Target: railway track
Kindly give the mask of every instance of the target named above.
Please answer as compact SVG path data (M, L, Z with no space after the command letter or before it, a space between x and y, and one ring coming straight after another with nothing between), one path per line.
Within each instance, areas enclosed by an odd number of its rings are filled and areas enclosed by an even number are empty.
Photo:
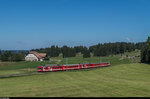
M5 78L14 77L25 76L32 75L41 74L45 74L41 72L35 72L33 73L23 73L17 74L5 75L0 75L0 78Z

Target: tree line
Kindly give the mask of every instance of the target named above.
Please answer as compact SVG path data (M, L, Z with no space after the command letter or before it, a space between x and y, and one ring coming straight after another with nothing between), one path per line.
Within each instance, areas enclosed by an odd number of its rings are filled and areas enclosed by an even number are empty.
M58 57L61 52L63 56L63 58L70 57L75 57L77 53L79 53L83 54L83 58L89 57L92 55L89 53L93 53L94 56L105 56L117 54L122 54L126 52L130 52L135 50L136 49L142 50L140 49L144 47L145 42L132 43L122 42L117 42L115 43L103 43L105 44L99 43L100 44L90 46L89 48L85 46L78 46L70 47L65 45L61 47L60 47L53 45L52 46L48 48L32 49L32 51L42 52L43 53L47 53L47 56L50 57Z
M25 56L25 52L23 51L20 52L22 53L14 53L10 51L6 50L3 54L1 50L0 49L0 60L3 61L24 61Z
M62 52L62 57L64 58L71 57L75 57L77 53L79 53L83 54L83 58L91 57L91 53L93 53L94 56L105 56L117 54L122 54L126 52L130 52L136 50L134 49L138 49L141 50L142 54L141 52L142 59L140 60L143 62L149 61L150 49L149 50L150 42L150 38L148 38L148 40L145 44L145 42L132 43L128 42L124 42L106 43L103 44L101 43L95 45L89 46L89 48L85 46L78 46L70 47L66 45L60 47L53 45L50 47L47 48L33 49L29 51L36 51L40 53L46 53L47 55L47 59L51 57L58 57ZM0 60L3 61L23 61L25 57L26 53L23 51L20 53L13 53L9 51L5 51L3 54L0 50ZM147 45L147 46L144 45L148 44Z
M89 54L90 53L87 47L83 46L68 47L67 45L62 46L64 47L60 47L53 45L51 47L47 48L33 49L30 51L36 51L40 53L46 53L47 55L47 57L58 57L61 52L63 56L63 58L71 57L75 57L77 55L75 54L81 52L85 58L87 56L83 54L85 54L85 53Z
M130 52L136 50L134 49L139 49L140 51L142 45L143 47L144 43L145 42L135 43L137 44L132 43L122 42L117 42L115 43L108 43L100 44L100 43L96 45L90 46L89 50L95 55L93 56L105 56L109 55L122 54L126 52Z

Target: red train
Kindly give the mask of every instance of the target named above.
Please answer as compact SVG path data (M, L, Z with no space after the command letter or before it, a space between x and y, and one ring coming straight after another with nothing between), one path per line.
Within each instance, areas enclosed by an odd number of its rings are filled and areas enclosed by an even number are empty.
M63 65L57 65L59 64L55 65L46 65L38 66L38 72L45 72L60 71L73 70L82 69L95 68L102 67L106 67L110 66L110 63L108 62L104 62L106 63L91 63L77 64Z

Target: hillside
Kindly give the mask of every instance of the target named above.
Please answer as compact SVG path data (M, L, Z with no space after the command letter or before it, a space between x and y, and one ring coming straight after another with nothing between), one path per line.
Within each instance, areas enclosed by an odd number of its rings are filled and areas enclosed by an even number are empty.
M58 57L54 57L50 60L52 61L36 62L1 62L0 65L0 76L12 75L13 74L32 73L36 73L37 71L37 66L47 64L67 64L65 63L72 64L76 63L103 62L110 62L112 66L104 68L91 69L83 71L84 70L79 70L63 72L56 72L34 75L18 77L0 78L0 97L150 97L150 65L137 63L138 62L139 62L140 57L133 58L131 57L140 56L140 52L141 51L137 50L136 51L117 55L113 55L99 58L101 57L82 58L82 54L77 54L76 57L72 57L68 58L68 62L60 56ZM30 67L30 72L29 70Z
M92 69L85 71L79 71L57 72L49 73L38 75L26 76L20 77L4 78L0 78L0 97L150 97L150 65L144 64L134 63L132 64L122 64L114 66L106 67L104 68Z

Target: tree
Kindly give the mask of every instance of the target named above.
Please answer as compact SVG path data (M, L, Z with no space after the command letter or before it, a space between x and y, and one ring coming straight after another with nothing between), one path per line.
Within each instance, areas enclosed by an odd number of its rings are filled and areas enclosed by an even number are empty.
M143 48L146 43L147 42L139 42L135 44L135 48L140 50L143 49Z
M71 53L68 53L69 57L75 57L76 56L76 52L74 48L69 48L69 52Z
M144 47L141 51L141 61L142 63L146 62L146 48Z
M63 55L63 59L64 58L68 57L68 48L65 44L61 49Z
M91 56L90 53L90 51L89 50L85 50L83 54L83 58L86 58Z
M14 54L15 56L15 61L22 61L22 54Z
M25 56L25 52L22 50L20 54L21 60L24 60Z
M2 56L1 48L0 50L0 61L1 59L1 54Z
M141 53L141 62L148 63L150 63L150 38L149 36L144 47L142 48Z
M1 55L1 60L4 61L9 61L10 60L11 52L7 51L5 51L4 54Z
M57 57L59 56L60 52L60 50L58 46L56 46L55 49L54 56Z

